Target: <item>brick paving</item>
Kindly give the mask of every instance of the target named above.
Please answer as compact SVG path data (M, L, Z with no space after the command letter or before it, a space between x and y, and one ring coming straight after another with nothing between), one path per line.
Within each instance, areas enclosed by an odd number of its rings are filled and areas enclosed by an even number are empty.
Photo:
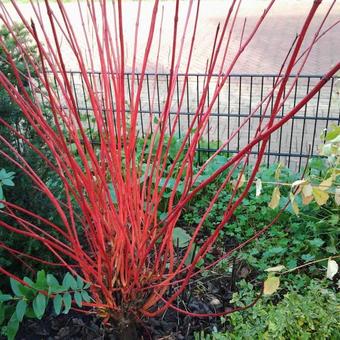
M313 1L309 0L277 0L255 37L234 68L233 73L248 74L276 74L280 68L281 64ZM261 83L254 81L250 92L249 79L241 85L236 77L231 84L229 98L226 91L221 95L218 111L227 115L219 117L211 117L205 136L213 140L226 138L242 120L236 117L228 117L229 114L248 113L260 99ZM229 1L201 1L201 13L190 73L204 73L206 63L209 58L217 25L222 22L227 12ZM326 126L326 121L309 120L306 124L299 118L290 123L280 132L273 136L272 151L306 153L309 143L315 148L319 141L319 135ZM303 73L320 75L327 71L334 63L339 61L340 51L340 24L322 39L313 50ZM243 0L230 48L231 56L238 49L244 19L246 17L245 38L268 3L268 0ZM163 1L160 10L164 9L164 20L159 67L159 72L168 73L171 51L172 25L175 1ZM329 84L323 91L319 101L316 97L300 115L338 118L340 113L339 105ZM134 27L138 3L134 1L124 1L124 15L126 46L126 64L131 65L133 47ZM144 47L146 43L153 3L152 1L143 1L139 37L139 55L136 68L140 68ZM197 91L196 80L192 79L189 85L190 100L186 100L188 113L194 111L197 100ZM311 26L310 32L315 32L330 4L331 0L324 0ZM64 4L75 28L81 28L76 2ZM61 47L68 69L77 69L75 60L70 53L65 40L62 40ZM249 125L240 135L240 142L230 145L231 149L236 149L248 142L249 132L253 133L253 125ZM326 23L325 28L340 18L340 3L336 3ZM179 20L179 32L182 32L184 15L188 2L180 2L181 9ZM150 72L154 71L157 48L152 48L148 68ZM301 81L296 93L298 98L302 97L307 87L306 82ZM149 110L147 89L143 93L142 108ZM21 4L27 18L33 15L27 4ZM182 130L187 124L188 117L182 117L180 122ZM160 86L160 92L164 94L166 90L166 80ZM79 45L86 46L82 34L79 34ZM184 60L188 52L189 44L187 41L184 46ZM285 105L285 111L294 104L292 99ZM81 82L75 82L75 87L81 91ZM98 59L95 57L95 68L98 68ZM314 36L309 33L307 43ZM144 118L144 126L148 124L147 118ZM270 82L264 88L270 90ZM252 107L250 103L250 94L252 98ZM157 32L155 42L159 38ZM189 38L191 30L187 31ZM174 99L174 109L177 103ZM331 98L331 106L328 105Z
M251 43L235 67L234 72L239 73L265 74L278 72L285 55L308 12L313 0L277 0ZM191 72L197 72L204 73L206 62L210 55L216 29L218 22L222 24L228 10L231 1L223 1L207 0L201 2L201 8L195 48L192 61ZM304 70L305 74L322 74L339 59L340 51L340 24L322 39L311 54L308 64ZM268 4L269 0L243 0L235 27L234 34L230 47L232 53L238 49L244 19L246 19L245 37ZM159 70L168 73L172 35L172 25L175 5L175 1L162 1L159 10L159 18L164 7L164 20ZM126 47L126 63L131 66L133 46L134 28L138 1L123 1L123 19L125 27ZM136 66L140 66L148 32L153 5L153 1L142 0L142 6L139 37L139 55ZM81 23L76 2L65 3L65 7L73 25L80 33ZM331 0L324 0L319 8L316 16L311 25L311 32L315 31L329 7ZM65 39L62 39L61 48L65 56L66 63L69 69L77 69L75 60L71 55ZM340 19L340 4L338 1L334 7L324 27ZM179 32L182 33L188 1L182 1L180 5L179 26ZM35 17L29 4L20 4L26 18ZM156 48L153 48L150 57L149 70L153 71L156 58ZM79 34L79 46L86 46L83 34ZM190 44L186 42L183 55L187 55ZM113 15L108 5L108 16ZM11 12L11 5L6 4L7 9ZM48 21L48 17L44 14L43 19ZM56 8L56 4L52 2L51 7ZM158 36L158 29L155 40L157 44ZM188 38L192 29L188 30ZM98 10L100 5L96 3ZM85 1L82 6L86 6ZM191 19L191 29L193 21Z

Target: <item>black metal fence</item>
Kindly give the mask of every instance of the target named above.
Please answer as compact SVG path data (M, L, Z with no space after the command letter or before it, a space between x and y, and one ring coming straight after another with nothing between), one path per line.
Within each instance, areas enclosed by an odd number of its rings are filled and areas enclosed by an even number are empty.
M281 162L295 170L300 170L304 165L308 156L318 154L318 145L322 143L322 136L331 124L340 124L340 115L339 78L333 77L311 101L286 124L271 136L267 149L265 160L268 164L275 162ZM269 75L234 74L229 77L226 85L218 97L211 114L206 131L204 133L204 141L199 143L198 151L213 152L220 146L221 141L226 140L257 105L272 89L277 76L268 74ZM150 117L150 111L155 115L160 115L166 97L170 74L146 74L143 84L141 99L139 105L139 133L143 136ZM180 138L188 127L196 109L204 83L205 76L201 74L190 74L175 134ZM79 112L84 116L89 128L91 141L95 142L95 127L92 122L91 117L93 111L89 100L84 82L80 72L69 72L68 75L74 91ZM304 75L299 77L290 95L277 118L279 119L312 89L322 76L314 75ZM227 154L236 152L251 139L259 121L262 117L262 106L224 150ZM181 91L185 76L178 74L175 93L171 107L170 120L177 112ZM89 73L91 83L99 93L102 89L102 81L100 72ZM132 82L131 74L126 74L126 89L129 96ZM214 76L210 84L207 101L209 103L210 93L218 81L218 77ZM136 74L134 82L139 85L140 75ZM291 76L286 88L291 85L295 77ZM253 151L255 158L257 151Z

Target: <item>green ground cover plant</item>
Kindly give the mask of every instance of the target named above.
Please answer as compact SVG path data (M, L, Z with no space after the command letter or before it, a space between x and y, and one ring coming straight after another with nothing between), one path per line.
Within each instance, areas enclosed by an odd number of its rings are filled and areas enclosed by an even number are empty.
M315 339L319 340L328 339L337 339L339 332L339 309L340 295L325 287L325 282L312 280L308 285L298 288L290 285L278 303L274 303L268 299L264 299L258 302L253 308L246 311L237 312L222 320L230 325L230 329L226 332L217 332L210 334L196 334L195 339L218 340L254 339L258 340L267 339L277 339L281 340L292 339ZM233 301L236 305L242 306L253 298L254 291L250 283L241 282L240 287L243 292L234 294Z
M238 260L258 273L257 277L267 278L265 282L269 284L269 296L262 298L252 309L235 313L223 319L221 327L224 331L217 331L211 334L207 333L195 334L198 339L337 339L339 331L339 287L338 266L335 261L339 256L339 228L340 204L337 193L339 189L339 127L333 126L320 149L321 156L310 159L304 172L305 182L298 183L312 183L315 187L324 189L325 183L327 187L324 191L325 200L321 202L314 199L304 203L297 199L298 211L291 206L270 230L249 247L244 248L237 256ZM226 237L235 237L239 241L252 236L261 224L272 219L274 211L270 206L278 183L286 183L279 188L288 203L290 191L289 184L299 181L302 176L276 164L268 168L263 168L258 175L263 184L260 195L256 184L244 202L245 207L235 212L235 220L226 227ZM240 281L238 285L238 292L234 294L232 302L241 307L254 298L257 282L250 275L249 279ZM196 213L190 212L186 217L187 223L195 223L192 217ZM220 269L227 270L230 264ZM199 209L200 201L195 208Z

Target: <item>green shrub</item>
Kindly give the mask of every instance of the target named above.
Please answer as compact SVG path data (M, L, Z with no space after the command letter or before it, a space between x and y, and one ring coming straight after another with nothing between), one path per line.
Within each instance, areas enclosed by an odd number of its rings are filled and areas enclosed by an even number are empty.
M0 156L0 169L6 169L7 173L12 174L15 172L15 186L10 190L6 190L6 200L24 208L52 220L56 223L54 210L51 209L45 195L35 188L28 176L4 157ZM25 118L19 108L4 89L0 87L0 117L16 130L29 139L32 144L49 156L45 145ZM16 148L40 177L44 181L51 184L51 189L61 190L60 183L53 172L48 169L44 161L29 147L15 136L11 131L2 124L0 124L0 135ZM18 45L8 30L4 27L0 27L0 34L3 41L9 51L22 75L22 81L25 87L28 84L24 76L28 74L22 53L17 46ZM21 242L26 238L20 236L11 234L10 239L7 230L0 228L0 239L9 239L8 246L15 248L21 243L21 251L32 254L41 253L42 249L38 241ZM15 33L17 38L28 46L27 52L34 56L38 63L39 59L36 46L31 43L28 33L22 25L14 25L12 29ZM0 46L0 69L14 85L18 83L11 67L7 64L5 51ZM8 253L1 249L0 252L0 265L7 267L5 268L13 267L13 271L20 273L21 268L18 264L13 262L13 258ZM6 153L11 154L10 150L5 144L0 141L0 149ZM5 220L10 225L14 222L2 214L1 219ZM29 72L34 78L34 71L31 66ZM2 184L0 182L0 198ZM49 109L45 108L47 116ZM4 283L0 282L0 289ZM25 249L22 248L24 243Z

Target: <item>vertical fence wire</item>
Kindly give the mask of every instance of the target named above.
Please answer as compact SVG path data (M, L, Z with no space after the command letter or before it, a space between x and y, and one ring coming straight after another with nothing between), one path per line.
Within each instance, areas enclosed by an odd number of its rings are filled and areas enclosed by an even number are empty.
M300 171L304 166L309 154L316 155L318 146L321 142L319 135L333 124L340 124L340 104L335 94L335 84L338 78L332 78L316 96L286 124L273 134L269 139L264 162L268 165L280 161L291 168ZM276 75L251 75L231 75L226 82L225 87L220 93L214 105L206 128L203 133L203 140L198 142L198 161L200 161L202 152L213 153L233 132L266 96L273 87L277 79ZM204 74L179 75L175 81L175 90L174 97L170 105L170 111L168 123L170 134L175 115L179 112L176 136L182 137L191 124L191 118L197 109L204 84ZM161 116L164 102L169 85L169 74L155 74L149 73L144 77L141 100L137 103L139 112L138 130L142 138L145 134L145 125L155 115ZM85 123L90 140L94 143L98 143L99 131L95 131L93 109L87 94L87 90L80 72L70 71L68 75L74 94L78 111ZM223 151L229 155L236 152L248 143L254 135L259 121L263 119L262 127L267 123L269 113L263 118L265 104L259 107L251 119L235 137L234 141L226 145ZM281 118L305 96L321 77L317 75L299 76L288 101L283 105L277 118ZM102 93L102 78L99 72L91 72L89 78L91 87ZM128 112L131 99L131 74L125 74L127 97L126 109ZM64 103L60 90L52 74L52 78L60 104ZM114 101L114 96L111 85L114 78L110 78L110 98L115 122ZM207 91L207 104L210 104L212 87ZM134 80L134 86L138 86L141 80L137 73ZM181 108L179 108L183 87L187 81ZM219 80L217 76L213 76L211 86L216 85ZM273 94L269 99L269 111L273 108ZM253 149L252 154L256 157L259 147ZM199 116L194 128L199 126L200 118ZM44 105L48 105L46 99L42 99Z

